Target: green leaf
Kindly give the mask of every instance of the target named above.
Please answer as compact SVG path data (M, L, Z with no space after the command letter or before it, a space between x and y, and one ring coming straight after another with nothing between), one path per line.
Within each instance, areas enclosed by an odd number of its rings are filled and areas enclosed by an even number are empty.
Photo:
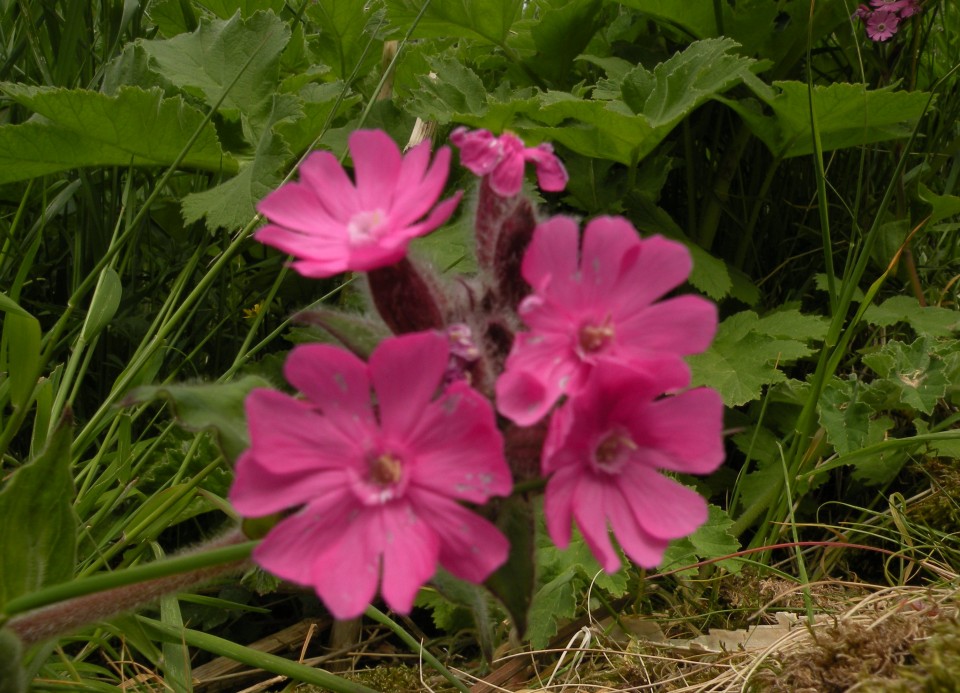
M273 190L281 181L280 173L291 154L282 139L274 134L274 126L280 123L294 121L302 116L299 101L291 95L278 94L265 104L266 114L257 113L253 117L261 124L262 130L253 158L243 163L238 174L224 183L202 192L188 194L181 203L184 220L189 224L205 217L207 228L211 231L221 228L234 229L245 226L256 215L255 204Z
M363 315L324 308L317 308L298 312L293 319L299 323L317 326L322 329L348 350L366 360L380 342L392 334L382 322Z
M497 509L496 524L510 542L510 551L507 561L485 583L490 590L504 605L519 636L523 638L529 625L533 625L528 619L535 582L534 542L535 528L533 507L530 500L519 497L511 497L499 502Z
M687 358L693 371L693 385L707 385L718 390L727 406L737 406L759 398L763 386L785 381L786 377L778 367L784 364L814 353L808 342L822 340L826 333L826 321L821 318L802 315L796 310L787 310L771 314L761 319L752 310L738 313L721 322L715 342L706 352Z
M887 327L903 322L909 324L918 335L933 337L950 337L960 329L960 311L934 306L920 306L915 298L908 296L895 296L885 300L882 304L869 306L864 314L864 320L872 325Z
M725 38L697 41L682 52L677 53L666 61L656 66L651 74L640 65L624 77L624 84L634 84L634 90L625 90L624 100L635 113L642 113L653 128L673 127L695 108L714 95L727 90L733 86L752 77L757 64L755 60L731 53L739 46L735 41Z
M873 408L860 399L861 390L858 382L854 379L844 380L833 378L827 385L822 394L819 405L820 421L826 432L828 439L838 454L842 455L882 441L886 433L892 426L892 421L886 417L879 417Z
M11 403L16 407L28 407L40 373L41 328L38 320L29 314L25 316L18 313L8 312L4 320L3 327L2 344L5 349L5 353L0 361L5 364L9 374Z
M269 10L278 15L285 6L285 0L198 0L198 4L202 6L222 19L229 19L239 12L240 16L245 19L250 17L263 10Z
M932 211L927 225L932 225L942 220L960 215L960 197L952 195L938 195L932 192L927 186L920 182L918 185L918 198L931 206Z
M22 645L17 635L8 629L0 629L0 693L27 693L27 683L22 661Z
M487 90L480 78L469 68L460 61L450 58L432 57L427 58L431 74L417 76L420 87L414 94L406 106L410 112L424 120L434 120L445 125L457 114L470 114L481 118L487 111Z
M317 0L306 7L306 16L320 28L320 35L313 45L318 56L324 64L329 65L337 77L342 80L348 79L359 64L360 68L359 74L361 78L380 60L382 49L377 41L368 51L367 46L371 40L370 32L376 27L372 24L377 20L377 15L369 11L367 3L350 0Z
M0 311L6 312L12 314L19 315L23 317L31 317L30 313L24 309L15 301L5 294L0 291Z
M60 422L41 455L14 471L0 493L0 608L11 599L27 594L47 585L68 581L72 578L76 557L77 520L72 509L74 492L71 465L72 424L66 418Z
M133 87L122 87L114 97L95 92L0 83L0 90L19 103L43 116L18 125L0 126L0 184L26 179L79 167L106 166L167 166L173 163L199 128L200 134L183 159L180 166L216 172L236 173L238 163L222 150L213 125L209 122L200 127L205 116L179 98L165 98L159 89L144 90Z
M730 531L734 523L724 510L714 505L709 505L709 513L707 521L690 536L671 542L660 565L659 572L666 572L704 560L728 556L740 550L740 544ZM741 563L736 559L726 559L717 563L733 574L740 571ZM698 572L697 567L679 573L690 577Z
M189 430L213 430L227 460L234 461L249 445L244 408L244 399L253 389L259 387L271 387L267 380L251 375L232 382L220 384L170 385L140 387L128 394L122 403L126 407L160 398L171 402L178 421Z
M930 95L924 92L894 91L893 87L869 91L864 84L835 83L815 86L813 92L815 113L823 151L829 151L908 137L923 113ZM756 105L745 101L724 101L741 115L754 134L760 138L775 156L785 158L808 155L814 152L810 128L809 95L807 84L799 81L775 82L773 92L758 91L758 95L774 113L770 116L763 114Z
M698 41L657 66L650 72L639 66L625 75L621 84L625 100L584 100L565 92L550 91L539 96L539 103L525 110L525 115L549 128L531 126L519 129L533 133L541 139L556 141L581 154L633 165L654 150L685 117L703 103L745 80L757 81L752 72L758 66L756 61L733 53L738 44L728 38Z
M88 343L106 327L115 315L120 303L122 292L122 287L118 274L112 268L106 267L101 273L81 333L81 339Z
M558 621L562 619L572 619L576 614L577 599L574 589L573 581L577 573L576 567L571 567L541 587L536 593L530 608L529 628L526 634L534 650L547 648L550 640L558 631Z
M902 403L911 409L930 414L939 401L943 399L950 384L944 360L934 353L934 344L928 338L922 337L908 345L898 341L887 342L880 351L864 356L863 362L885 380L886 385L893 388Z
M504 45L513 23L518 17L524 0L436 0L432 0L415 29L413 36L438 38L459 37L471 38L498 45ZM414 23L425 0L386 0L388 15L392 25L405 30Z
M558 85L568 85L573 81L572 68L574 59L583 51L602 24L601 0L571 0L558 7L544 8L532 22L530 33L537 53L524 61L531 70L551 83Z
M151 67L177 87L202 98L210 108L227 92L219 109L232 117L237 113L252 114L274 92L278 84L280 56L290 36L289 27L271 12L258 12L245 21L238 12L230 20L202 19L196 31L164 40L141 40L136 44L150 56Z
M192 3L181 0L154 0L149 7L150 20L159 28L160 33L164 36L170 37L181 33L195 31L198 22Z

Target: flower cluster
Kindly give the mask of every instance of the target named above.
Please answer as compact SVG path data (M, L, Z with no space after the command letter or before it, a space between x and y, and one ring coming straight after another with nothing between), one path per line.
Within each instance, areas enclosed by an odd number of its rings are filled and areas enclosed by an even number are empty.
M255 237L294 256L293 268L305 276L322 277L345 271L366 271L372 304L392 333L372 350L343 337L343 315L330 332L354 352L323 344L298 345L288 356L284 374L300 396L259 388L245 401L251 445L238 461L230 501L248 518L293 510L272 528L253 554L260 566L285 579L314 588L337 619L358 616L379 591L391 609L409 612L417 591L440 566L461 579L480 584L505 562L511 547L489 517L469 508L510 493L514 479L546 478L544 506L548 531L558 546L568 546L574 521L605 571L615 571L621 563L608 532L632 560L646 568L658 565L670 540L688 535L707 519L707 505L700 495L660 472L705 474L723 461L721 397L708 388L689 389L691 378L683 357L707 349L718 325L715 305L697 296L664 297L683 283L692 270L685 246L658 236L642 239L625 218L594 218L582 232L576 220L561 216L541 221L521 191L525 162L533 162L541 188L558 193L567 185L567 172L548 143L528 148L516 135L456 129L452 137L464 166L481 177L475 223L479 274L452 280L406 254L410 240L442 225L452 214L462 194L440 201L451 153L443 147L431 163L426 144L403 155L384 133L359 131L350 138L355 184L329 153L314 153L301 168L300 182L284 185L261 202L259 209L270 221Z
M864 23L868 37L872 40L878 42L886 41L891 38L897 33L901 20L920 12L919 0L870 0L870 5L860 4L853 16Z

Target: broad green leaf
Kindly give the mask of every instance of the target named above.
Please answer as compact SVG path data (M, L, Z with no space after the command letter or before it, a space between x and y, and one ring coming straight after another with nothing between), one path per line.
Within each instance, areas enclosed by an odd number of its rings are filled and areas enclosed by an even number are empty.
M702 560L717 558L734 554L741 549L738 541L731 533L733 521L722 508L709 504L709 513L707 521L690 536L673 541L667 549L659 568L659 572L666 572L697 563ZM737 573L742 565L735 559L726 559L717 563L732 573ZM680 572L681 575L695 575L699 569L692 568Z
M908 137L923 113L930 95L924 92L893 91L893 87L870 91L862 84L835 83L815 86L813 90L815 113L823 151L828 151ZM761 113L757 105L746 101L724 101L740 114L751 129L777 157L787 158L811 154L813 150L810 120L808 87L804 82L775 82L772 94L757 93L774 113L770 116Z
M842 455L882 441L893 422L888 417L879 417L875 409L861 400L862 391L860 384L853 380L842 380L834 377L824 390L819 403L820 422L836 452Z
M242 18L247 19L260 11L269 10L277 15L285 7L285 0L196 0L196 4L200 5L222 19L229 19L239 12Z
M808 342L821 340L826 331L825 322L821 319L802 315L796 309L772 314L761 319L752 310L738 313L721 322L715 342L706 352L688 357L693 373L693 384L709 386L719 391L726 406L737 406L759 398L763 386L785 381L786 377L778 367L784 364L814 353Z
M498 502L496 524L510 542L510 552L506 563L497 570L485 583L490 590L503 604L521 638L525 637L528 625L533 625L529 619L529 611L535 583L534 538L535 530L534 511L530 500L519 497L511 497Z
M214 126L208 122L201 127L204 115L178 98L165 98L159 89L144 90L132 87L123 87L113 97L91 91L38 87L0 82L0 90L18 103L44 116L18 125L0 126L0 184L26 179L79 167L106 166L167 166L173 163L198 129L201 133L181 162L181 166L216 172L234 173L238 163L222 150Z
M304 117L281 120L275 123L274 131L281 136L293 154L298 155L312 145L328 128L332 112L345 87L342 82L337 81L323 84L311 83L306 85L297 92ZM348 93L339 104L339 113L344 112L361 101L360 95Z
M294 121L302 117L299 101L291 95L277 94L266 105L266 114L256 114L255 118L262 124L263 128L252 159L243 163L238 174L225 182L206 191L188 194L184 199L182 205L184 219L188 224L205 217L207 229L213 231L219 228L236 229L244 226L255 217L255 204L269 193L280 183L284 166L291 155L283 140L275 135L273 126L280 123Z
M21 642L15 633L9 629L0 629L0 693L27 693L27 683L22 661L22 646Z
M739 45L730 39L723 38L698 41L655 67L652 73L638 66L624 77L623 99L633 111L644 115L648 123L654 128L673 127L690 112L709 98L753 76L752 70L758 65L755 60L737 55L734 51Z
M524 0L432 0L413 33L414 37L463 37L476 39L503 46L514 22L518 17ZM413 24L421 9L425 0L385 0L391 25L404 30Z
M944 397L950 384L945 361L934 353L934 342L922 336L909 345L898 341L887 342L879 351L865 356L862 361L883 379L884 383L873 383L873 389L885 385L896 392L900 401L911 409L931 414L934 408Z
M197 27L198 17L192 2L181 0L155 0L149 4L149 15L152 22L159 28L160 34L166 37L171 37L181 33L194 31Z
M312 45L321 61L332 68L333 73L341 80L347 80L359 65L360 69L357 75L361 78L380 61L382 50L381 42L376 42L368 49L371 38L370 32L379 24L376 15L370 12L366 3L355 0L317 0L306 7L306 16L320 28L320 35Z
M81 333L81 338L88 343L106 327L115 315L120 303L122 292L122 287L118 274L112 268L106 267L101 273Z
M456 59L440 57L428 57L427 61L430 67L430 74L418 76L420 87L407 104L408 110L424 120L434 120L445 125L457 114L470 114L476 117L481 117L487 112L487 90L480 78L468 67Z
M527 633L531 646L535 650L547 648L550 640L558 631L558 621L562 619L572 619L576 614L577 596L574 591L573 581L577 573L576 567L571 567L541 587L534 596L530 609L529 627Z
M953 195L938 195L934 193L925 185L922 182L918 184L918 197L924 202L931 206L932 210L928 224L932 225L942 220L960 215L960 197Z
M864 314L864 320L870 324L885 327L904 322L910 325L918 335L924 335L932 337L949 337L960 329L960 311L934 306L920 306L915 298L908 296L896 296L885 300L882 304L869 306Z
M0 311L7 312L7 313L19 315L23 317L31 317L29 312L24 309L15 301L0 291Z
M301 311L293 317L299 323L317 326L326 332L348 350L366 360L380 342L390 336L390 332L383 323L363 315L324 308Z
M2 344L5 348L4 361L10 382L10 400L15 407L28 407L39 376L40 364L41 330L39 321L31 315L23 315L9 311L5 317L3 324Z
M238 12L230 19L202 20L197 30L190 34L181 34L167 40L140 40L137 44L150 58L152 68L173 84L189 93L200 97L212 108L226 92L220 110L234 118L237 113L251 114L261 107L261 103L274 92L278 84L280 56L290 36L289 27L271 12L258 12L245 21Z
M170 402L181 425L190 430L213 430L225 455L230 461L234 461L249 445L244 407L244 399L254 388L271 386L264 379L251 375L232 382L221 384L209 384L146 386L135 389L121 402L125 406L147 402L159 398Z
M67 581L72 578L75 563L77 523L72 507L74 493L70 449L72 438L72 425L65 419L58 426L41 455L14 471L0 493L0 608L12 598L27 594L44 586Z
M735 54L736 42L723 38L696 42L657 66L650 72L639 66L625 75L621 83L624 100L583 100L569 93L552 91L541 95L537 107L525 109L525 116L551 127L529 127L520 129L534 133L541 139L558 142L581 154L633 165L654 150L687 115L702 104L743 81L758 81L751 72L758 67L756 61Z
M806 4L771 2L767 0L738 0L734 2L717 2L711 0L620 0L621 4L634 8L660 23L681 29L684 35L702 39L724 35L743 45L743 54L770 59L790 66L803 54L808 38L811 7ZM828 34L849 17L849 10L840 2L824 2L814 4L813 31L814 43L821 36ZM720 9L722 27L717 22L716 9Z
M553 84L559 86L568 85L574 81L571 69L575 58L582 52L602 23L601 0L571 0L558 7L544 8L532 22L530 32L536 53L524 61L531 70Z

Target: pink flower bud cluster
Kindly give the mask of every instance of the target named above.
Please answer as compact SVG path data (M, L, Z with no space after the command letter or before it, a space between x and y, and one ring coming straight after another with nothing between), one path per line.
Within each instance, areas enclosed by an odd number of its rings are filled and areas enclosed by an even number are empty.
M417 591L440 566L462 579L479 584L508 559L509 542L488 518L461 504L481 505L511 492L513 481L546 477L545 515L549 534L560 547L569 543L574 522L605 570L614 572L621 563L608 534L612 530L624 552L642 567L658 566L670 540L691 534L708 516L704 498L660 471L709 474L722 463L722 403L716 391L690 387L690 373L682 357L707 349L717 328L716 306L697 296L664 297L686 281L692 266L685 246L658 236L642 239L626 219L606 216L589 222L582 233L576 220L562 216L541 221L521 190L525 161L533 162L542 189L559 193L567 183L567 172L548 144L528 148L514 135L457 129L452 136L464 166L481 177L475 220L477 275L450 278L406 254L409 241L442 225L452 214L462 194L438 203L447 175L451 152L442 147L432 162L425 144L404 155L383 132L356 132L350 138L355 184L329 153L314 153L301 168L300 182L286 184L263 200L258 209L270 221L255 237L294 256L292 267L305 276L322 277L345 271L366 271L373 305L392 335L369 353L353 353L325 344L298 345L286 359L285 377L301 394L295 397L268 389L255 390L245 401L251 445L238 461L230 499L239 513L252 518L294 509L273 528L254 552L254 561L284 579L313 587L337 619L358 616L378 591L392 609L409 612Z
M901 20L920 12L919 0L871 0L869 5L861 4L852 16L859 19L864 23L868 37L875 42L884 42L893 37L899 29Z

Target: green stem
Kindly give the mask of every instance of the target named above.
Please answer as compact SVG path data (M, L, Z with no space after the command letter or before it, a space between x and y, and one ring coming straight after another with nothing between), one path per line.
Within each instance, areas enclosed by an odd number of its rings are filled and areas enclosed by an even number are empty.
M99 574L51 586L10 600L3 607L4 616L11 616L61 602L66 600L153 580L247 559L258 541L248 541L215 549L194 552L181 556L112 572Z
M375 607L369 606L364 613L367 617L387 627L402 640L409 647L411 651L423 657L425 661L433 667L458 690L464 693L471 693L469 689L433 655L401 626Z
M173 627L143 616L137 616L137 620L155 637L164 641L198 648L219 656L227 657L250 667L263 670L301 682L314 685L336 693L379 693L361 684L352 682L325 671L273 655L242 646L222 638L191 629Z

